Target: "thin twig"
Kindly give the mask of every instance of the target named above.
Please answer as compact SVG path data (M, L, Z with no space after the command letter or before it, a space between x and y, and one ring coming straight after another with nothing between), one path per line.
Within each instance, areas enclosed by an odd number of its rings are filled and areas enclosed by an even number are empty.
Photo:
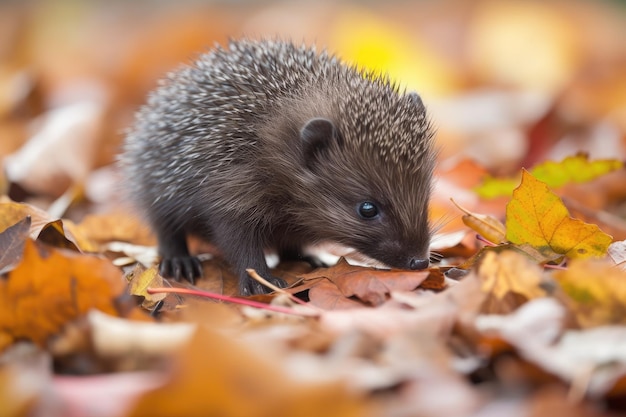
M319 310L316 307L309 304L291 294L287 292L283 289L276 286L266 280L262 277L253 269L246 269L246 272L254 279L263 285L269 288L278 293L286 295L289 299L295 303Z

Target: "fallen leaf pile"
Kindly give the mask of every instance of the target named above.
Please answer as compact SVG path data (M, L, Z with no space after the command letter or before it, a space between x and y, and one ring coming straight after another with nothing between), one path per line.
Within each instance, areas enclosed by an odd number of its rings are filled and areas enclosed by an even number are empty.
M180 2L150 6L133 2L45 2L0 4L0 358L0 416L222 416L226 417L305 416L508 416L533 417L622 415L626 410L626 58L626 10L620 2L539 2L446 0L441 2L323 3L216 3ZM204 276L193 285L160 277L154 236L129 203L114 160L133 115L162 75L216 43L242 34L299 39L324 47L357 65L385 72L403 88L419 91L432 118L440 150L430 216L433 229L430 268L419 272L367 267L367 260L351 249L325 244L307 249L330 266L315 268L306 262L282 262L273 269L290 287L264 296L238 297L236 277L213 244L189 237L189 248L201 259Z

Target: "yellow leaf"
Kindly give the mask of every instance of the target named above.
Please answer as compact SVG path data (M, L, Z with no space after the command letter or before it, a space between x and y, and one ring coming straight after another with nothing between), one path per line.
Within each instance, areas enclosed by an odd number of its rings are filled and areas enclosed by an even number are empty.
M505 241L506 230L504 225L497 219L492 216L471 212L460 206L452 199L450 200L462 211L466 213L462 218L463 223L481 235L486 239L493 243L500 243Z
M598 226L586 223L570 217L568 212L559 197L555 194L543 183L524 170L521 184L513 193L513 197L507 206L506 215L507 240L516 244L530 244L543 253L552 252L572 258L599 257L605 255L612 238L600 230Z
M129 276L130 286L129 290L132 295L144 297L143 307L147 309L152 309L159 301L163 300L167 295L163 293L153 294L148 293L148 288L163 287L163 278L158 273L156 265L148 269L143 268L138 264Z
M568 269L554 272L554 276L567 296L566 302L576 317L579 324L584 327L588 327L609 324L626 324L626 272L616 267L612 263L601 260L588 259L572 261Z
M527 300L547 295L541 287L542 277L542 269L523 255L510 250L508 250L498 255L492 251L487 252L482 261L478 270L478 275L481 280L483 292L490 294L499 299L504 299L508 293L515 293L524 297Z
M544 182L551 187L560 187L570 182L580 183L584 183L606 174L623 168L625 164L621 161L608 159L590 161L587 154L581 153L574 156L570 156L559 162L547 161L534 167L531 171L536 178Z
M474 191L482 198L489 199L504 196L510 196L512 192L519 182L518 178L496 178L491 176L487 176L482 180L480 185L474 188Z
M614 159L607 159L590 161L587 154L581 153L576 155L567 157L563 160L559 162L549 161L544 162L533 167L530 171L535 178L545 183L550 187L557 188L570 183L583 183L591 181L599 177L614 171L625 168L622 161ZM495 178L487 175L482 181L480 185L473 189L480 197L488 199L503 196L509 196L519 182L518 178Z

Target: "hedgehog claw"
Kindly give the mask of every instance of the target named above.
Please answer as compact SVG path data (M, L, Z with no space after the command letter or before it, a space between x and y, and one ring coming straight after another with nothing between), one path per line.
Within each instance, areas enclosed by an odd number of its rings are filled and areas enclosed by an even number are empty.
M188 281L193 285L195 284L195 279L202 277L202 269L201 264L197 257L189 256L181 257L164 258L161 262L159 272L164 277L171 278L177 281L184 279Z
M240 282L240 287L239 291L241 296L247 296L265 294L272 292L271 289L254 280L249 277L245 277L245 279ZM271 276L266 278L267 281L276 286L280 288L284 288L288 285L283 279L276 277Z

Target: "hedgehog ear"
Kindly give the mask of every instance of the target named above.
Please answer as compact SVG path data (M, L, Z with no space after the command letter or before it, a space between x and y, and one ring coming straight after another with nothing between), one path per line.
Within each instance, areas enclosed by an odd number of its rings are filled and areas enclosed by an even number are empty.
M334 124L329 120L325 118L312 118L304 125L300 131L300 138L303 144L303 155L305 164L310 168L312 168L333 142L340 142L340 136Z

